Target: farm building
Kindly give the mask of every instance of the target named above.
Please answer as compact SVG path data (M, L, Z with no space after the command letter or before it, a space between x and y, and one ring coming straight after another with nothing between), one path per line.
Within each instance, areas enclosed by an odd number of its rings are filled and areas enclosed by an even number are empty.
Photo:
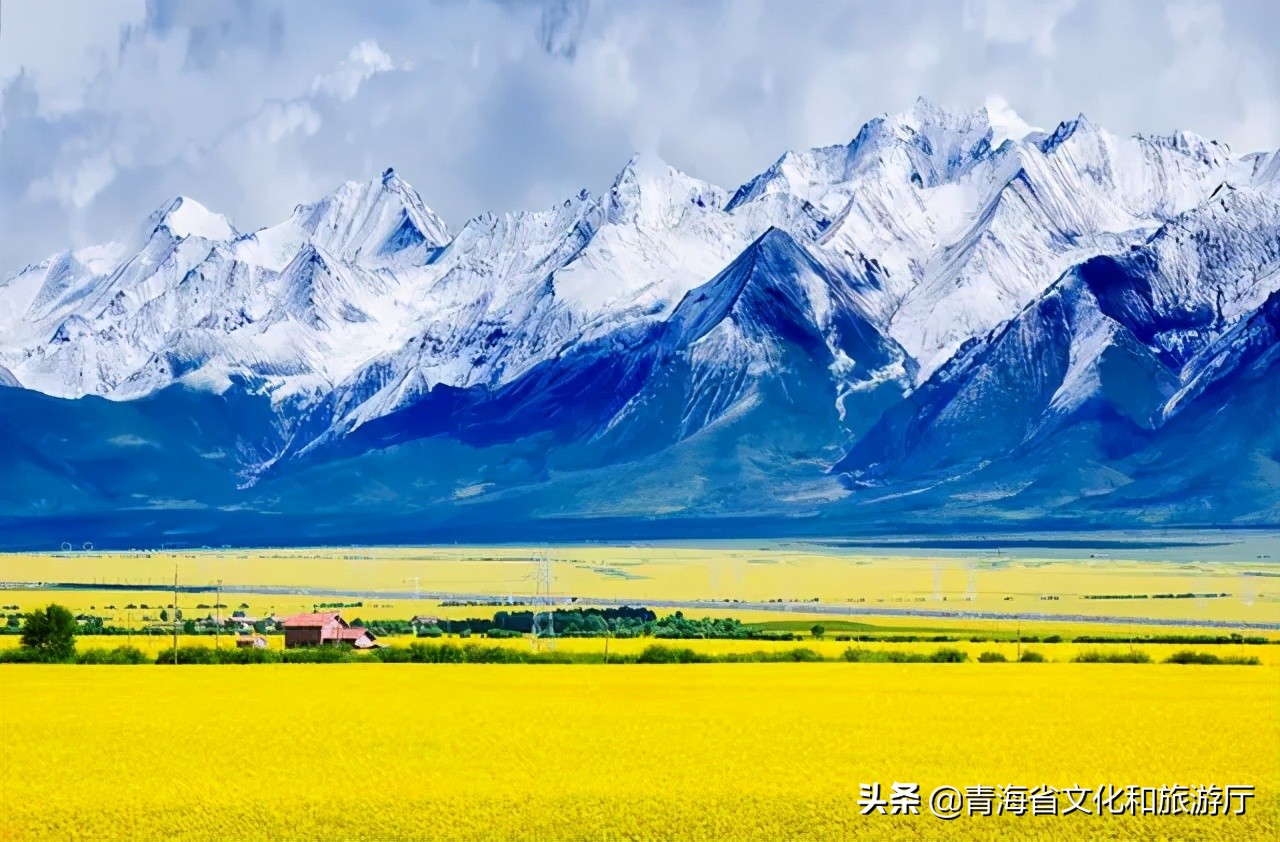
M283 621L286 649L304 646L349 644L359 649L373 648L377 646L374 635L362 627L352 627L341 617L339 612L320 612L295 615Z
M260 635L242 635L237 637L236 642L237 648L267 648L268 644L266 638Z

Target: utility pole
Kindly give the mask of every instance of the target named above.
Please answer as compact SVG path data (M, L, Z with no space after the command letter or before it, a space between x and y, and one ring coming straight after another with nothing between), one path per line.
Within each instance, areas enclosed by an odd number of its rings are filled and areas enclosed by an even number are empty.
M178 665L178 622L177 618L178 604L178 567L175 563L174 584L174 599L173 604L174 608L173 625L173 649L174 665Z
M217 579L217 598L215 604L216 617L215 638L215 648L220 649L221 613L220 614L221 605L222 579Z

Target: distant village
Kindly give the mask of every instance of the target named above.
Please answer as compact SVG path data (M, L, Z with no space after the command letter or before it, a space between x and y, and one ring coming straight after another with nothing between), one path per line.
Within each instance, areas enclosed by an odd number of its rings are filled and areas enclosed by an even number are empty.
M357 649L377 648L376 635L363 625L349 623L338 610L309 612L287 616L272 614L260 617L249 614L247 604L243 604L224 618L212 613L200 618L185 617L182 609L167 605L130 604L119 610L114 606L104 606L111 611L140 612L141 627L133 627L131 615L126 626L113 625L117 616L79 612L75 617L81 634L98 635L144 635L167 636L176 633L187 635L200 634L233 636L236 646L264 648L268 645L267 636L284 634L286 648L317 645L349 645ZM13 610L14 614L0 613L5 633L21 632L21 616L18 605L0 606L0 611ZM399 632L401 626L408 626L407 632L414 634L427 627L436 627L438 618L425 616L416 616L406 623L391 621ZM228 606L198 604L197 610L218 610ZM355 603L350 607L362 607L362 603Z

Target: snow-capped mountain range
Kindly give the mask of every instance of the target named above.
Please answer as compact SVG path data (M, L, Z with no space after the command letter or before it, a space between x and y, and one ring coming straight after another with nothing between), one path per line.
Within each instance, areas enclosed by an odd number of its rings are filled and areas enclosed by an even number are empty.
M165 202L128 241L63 252L0 281L0 452L13 470L0 511L19 519L98 517L123 525L143 512L195 512L212 524L212 512L328 512L336 519L376 511L442 524L499 511L517 521L597 517L814 517L829 531L941 511L962 516L1271 524L1280 520L1280 341L1280 152L1241 155L1197 135L1116 137L1080 116L1047 133L996 121L984 110L957 115L920 100L905 113L869 121L848 144L787 153L734 192L694 179L647 155L631 159L602 196L584 191L547 210L478 216L453 232L392 169L370 183L348 183L275 226L244 233L190 197ZM1176 445L1194 441L1196 425L1222 425L1227 454L1201 443L1203 465Z

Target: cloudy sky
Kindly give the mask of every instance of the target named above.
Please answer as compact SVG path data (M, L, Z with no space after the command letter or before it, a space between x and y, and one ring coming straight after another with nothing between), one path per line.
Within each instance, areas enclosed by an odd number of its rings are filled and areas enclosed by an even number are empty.
M903 111L920 94L951 108L1010 107L1031 124L1049 128L1081 111L1115 132L1193 130L1245 151L1280 146L1280 4L1270 0L1147 2L1048 0L1044 2L824 2L820 0L447 0L443 2L164 2L160 0L2 0L0 21L0 277L61 249L130 236L148 213L176 194L193 196L247 231L285 218L295 204L315 199L346 179L366 179L393 165L455 229L477 212L546 206L584 187L603 191L633 151L653 152L691 174L732 188L790 149L846 141L864 121L882 113Z

